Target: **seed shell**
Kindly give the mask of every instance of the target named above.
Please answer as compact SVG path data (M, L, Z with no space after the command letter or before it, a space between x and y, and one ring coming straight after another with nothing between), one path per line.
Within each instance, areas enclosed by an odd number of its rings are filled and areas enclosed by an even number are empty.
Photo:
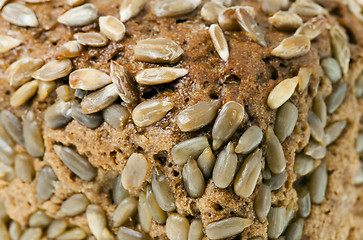
M287 137L291 135L295 127L298 117L298 110L296 106L292 103L291 102L287 102L277 109L275 125L274 129L276 134L280 142L283 142L286 138Z
M295 57L299 57L304 55L310 51L310 48L311 44L309 38L300 35L296 35L287 38L282 41L277 47L272 50L271 55L279 57L285 59L290 59Z
M141 11L143 9L146 2L145 0L124 0L121 5L120 8L120 18L121 22L125 22L132 18L133 17L137 16Z
M249 37L254 41L265 47L268 45L264 39L264 35L252 16L249 13L246 9L242 8L237 8L236 11L236 19L238 23L243 30L246 34Z
M264 223L266 219L268 214L271 207L271 191L270 189L267 185L263 184L262 183L258 189L258 192L255 199L254 203L254 207L256 214L258 218L261 223Z
M16 3L9 3L4 6L1 13L2 17L7 21L18 26L23 27L37 27L39 24L38 20L35 14L32 9L29 8L22 4Z
M225 147L223 151L220 152L218 156L213 170L212 177L214 183L217 187L222 188L226 188L232 181L236 171L237 165L237 156L234 151L234 147L232 143L233 142L229 142L227 146Z
M84 26L89 24L93 22L97 19L98 15L98 9L92 4L86 3L86 4L73 8L66 12L58 18L58 22L59 22L68 26L75 27Z
M327 185L328 178L326 162L324 161L323 160L319 167L315 169L311 176L309 184L309 191L311 198L312 203L317 204L319 204L323 202L325 197L325 193Z
M194 159L190 158L183 168L183 177L184 185L187 191L188 195L194 198L197 198L203 195L205 188L205 184L203 175L196 162Z
M1 161L8 165L12 165L14 161L15 153L13 146L8 143L4 140L0 138L0 157Z
M11 37L7 35L0 34L0 54L5 53L9 51L14 48L18 47L22 42L21 40Z
M124 25L121 21L116 18L112 16L103 16L99 18L99 20L100 32L106 36L106 37L112 41L121 41L125 35L126 29Z
M227 238L233 236L242 232L242 231L253 223L253 221L249 219L238 217L230 217L232 218L228 218L211 223L206 227L206 234L209 239L218 239Z
M286 161L281 143L280 142L276 136L271 126L269 126L266 132L266 139L267 147L266 158L269 168L273 173L278 174L284 171L286 167Z
M267 102L268 106L272 109L277 109L287 101L288 101L294 92L299 80L298 76L295 77L286 79L277 84L274 88L270 93L268 97Z
M9 82L11 86L18 87L22 85L32 79L32 75L34 71L38 70L43 64L43 60L41 59L35 59L30 57L26 57L18 60L13 63L9 66L5 72L5 76ZM1 40L3 38L1 37L0 37Z
M166 233L167 237L171 240L188 240L189 223L188 219L181 215L176 213L172 213L174 214L169 215L166 222Z
M326 18L322 16L318 16L318 17L313 18L303 24L296 30L295 35L302 35L307 37L311 40L312 40L319 36L323 31L329 27L329 26L328 22Z
M176 206L175 205L175 200L174 195L169 186L166 178L159 168L157 166L154 170L152 180L152 190L155 195L158 204L162 210L167 211L171 211L175 210Z
M37 197L38 203L41 203L50 198L53 193L54 189L54 182L58 180L52 168L48 166L42 169L39 174L36 187Z
M154 99L152 100L148 100L141 103L137 105L134 109L132 113L132 118L134 123L139 127L145 127L153 124L159 121L166 116L167 113L174 107L174 103L160 99Z
M183 68L163 67L159 67L161 68L151 68L145 69L141 71L136 74L135 79L139 84L148 85L154 85L167 83L175 80L176 79L180 78L188 74L188 70Z
M33 78L38 79L42 81L53 81L64 77L68 75L72 70L72 63L69 59L65 58L64 59L56 60L51 61L42 66L42 67L33 73L32 76Z
M108 84L112 83L111 77L105 73L99 70L90 68L86 68L82 69L79 69L72 72L69 77L69 82L70 86L74 89L91 90L96 90L103 87Z
M310 156L315 159L321 159L325 157L327 151L326 146L322 145L322 144L317 142L313 140L310 140L310 141L306 147L305 146L304 153L309 156Z

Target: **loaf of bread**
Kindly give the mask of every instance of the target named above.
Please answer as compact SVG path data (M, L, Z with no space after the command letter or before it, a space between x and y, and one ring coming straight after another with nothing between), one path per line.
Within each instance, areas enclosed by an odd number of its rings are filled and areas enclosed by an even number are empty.
M363 152L363 138L361 116L363 111L363 3L359 0L202 0L30 0L0 1L0 240L78 239L119 240L164 239L181 240L217 239L356 240L363 239L363 170L359 157Z

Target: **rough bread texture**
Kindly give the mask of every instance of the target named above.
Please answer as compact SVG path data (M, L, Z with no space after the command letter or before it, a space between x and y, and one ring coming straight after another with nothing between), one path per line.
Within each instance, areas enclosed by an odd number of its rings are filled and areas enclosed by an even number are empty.
M73 69L94 68L110 73L109 66L112 59L125 67L127 73L133 76L142 69L163 66L186 68L190 74L170 83L153 86L137 85L141 101L149 99L163 99L173 102L175 106L163 119L147 127L138 127L129 119L124 129L118 131L105 122L95 129L91 129L73 120L64 127L52 130L44 121L44 110L58 99L55 91L43 102L36 96L21 107L10 107L9 100L16 89L10 86L4 74L9 65L18 59L27 56L42 59L46 62L56 58L56 50L66 42L74 39L73 34L77 32L99 31L98 21L83 27L68 27L57 22L57 17L70 8L65 0L26 5L34 11L40 23L38 28L24 28L11 24L0 17L0 34L9 34L23 41L19 47L0 55L0 110L7 109L20 118L29 110L36 112L36 120L41 127L46 149L43 157L34 159L35 177L29 185L16 177L10 181L0 180L0 195L10 219L19 223L23 230L27 228L29 217L40 208L50 216L56 218L62 202L75 193L83 193L90 201L106 211L110 230L116 235L119 228L112 228L112 217L117 205L112 202L111 194L114 179L122 172L129 157L135 152L144 154L149 164L146 179L141 188L131 190L130 195L137 197L140 190L144 190L151 181L154 167L159 166L166 177L176 200L176 212L190 219L201 218L204 227L213 222L232 216L237 216L253 220L253 224L236 236L227 239L247 239L257 236L267 239L268 220L261 224L254 210L254 199L263 180L261 174L254 192L249 198L240 198L234 193L233 184L224 189L216 187L212 179L206 179L205 193L199 198L188 197L183 184L182 173L183 167L175 164L170 153L173 145L196 136L205 135L212 140L211 131L213 124L191 133L181 133L176 123L175 116L184 109L201 101L222 100L222 105L230 101L241 103L246 111L243 122L231 140L234 144L249 126L256 125L265 133L268 126L275 123L276 110L269 109L266 103L270 92L282 80L296 76L301 67L312 67L312 75L307 88L301 93L295 91L290 100L298 109L298 121L293 133L282 144L286 158L288 179L280 189L272 192L272 207L286 206L293 201L296 210L297 194L293 184L299 179L294 170L295 153L302 151L309 141L310 131L307 114L312 105L312 100L319 89L326 98L333 90L332 84L320 65L320 60L332 56L331 42L328 29L324 30L317 38L311 41L311 50L303 56L285 60L271 55L271 51L293 32L278 31L266 20L270 16L262 11L260 1L234 1L235 5L245 5L254 7L257 13L256 20L265 36L267 47L263 47L249 39L243 31L224 31L228 43L230 55L227 62L222 61L214 47L208 32L209 23L203 20L199 13L204 2L191 13L175 17L157 17L150 12L156 1L148 1L144 9L135 17L125 23L127 31L122 41L112 42L102 48L84 47L81 56L72 59ZM350 84L343 103L333 114L328 116L328 123L347 119L347 126L339 138L327 148L326 160L328 173L328 183L323 203L312 206L311 214L305 221L302 239L360 239L363 234L363 195L362 186L355 186L352 181L360 168L359 157L355 152L355 142L362 125L360 120L363 109L363 100L356 98L354 90L355 82L363 70L363 23L340 1L316 1L329 12L326 17L330 25L341 24L349 36L349 46L352 54L348 73L339 81ZM134 47L140 39L163 37L174 40L184 51L181 60L172 65L147 63L134 59ZM68 169L52 149L54 144L71 146L88 159L90 163L98 169L97 177L91 181L81 180ZM36 198L36 185L40 170L45 166L50 166L58 177L54 193L50 199L39 205ZM98 9L100 16L106 15L119 16L120 0L90 0ZM71 226L79 226L92 236L84 213L74 217L66 217ZM149 235L153 238L167 239L165 227L153 221ZM142 231L136 214L124 226ZM238 170L247 155L238 154ZM68 76L56 81L57 85L68 84ZM26 152L22 146L16 145L16 152ZM265 155L265 136L260 145ZM213 153L216 157L225 145ZM135 106L128 106L130 111Z

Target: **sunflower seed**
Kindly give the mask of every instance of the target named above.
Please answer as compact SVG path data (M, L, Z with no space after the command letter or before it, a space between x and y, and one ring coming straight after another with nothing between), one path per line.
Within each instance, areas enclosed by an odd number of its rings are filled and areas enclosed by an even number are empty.
M9 82L11 86L18 87L22 85L28 81L31 80L33 72L39 69L43 64L43 60L41 59L35 59L30 57L26 57L16 61L9 66L5 72L5 76ZM1 37L0 37L1 40L3 38Z
M261 170L262 152L260 148L253 153L248 156L244 161L239 171L236 176L234 184L234 192L239 196L243 198L246 198L250 196L253 192L256 186Z
M312 67L303 67L299 69L298 77L299 79L298 86L299 84L299 91L300 93L304 91L308 85L312 72Z
M267 46L267 45L264 39L264 35L254 19L249 13L248 11L243 8L237 8L236 11L236 19L238 23L243 30L246 34L249 37L255 42L256 42L265 47Z
M327 110L329 114L331 114L337 110L340 106L344 100L345 96L347 91L348 85L347 83L343 83L341 84L340 84L335 87L334 88L333 92L328 96L326 100Z
M363 134L361 133L359 133L357 137L356 144L356 148L355 146L356 152L357 153L361 153L363 150Z
M0 221L0 239L5 240L13 240L10 237L7 227L4 221Z
M56 240L79 240L83 239L87 237L87 233L82 229L78 227L74 227L61 234L61 235L56 238Z
M37 92L38 98L40 101L44 101L47 97L49 97L52 92L53 92L56 87L56 82L54 81L47 82L43 81L38 81L38 90Z
M361 166L359 170L356 174L353 180L353 182L355 185L359 185L363 183L363 167L361 162Z
M189 221L183 216L179 214L175 213L174 213L170 215L169 215L166 222L166 233L167 237L171 240L187 240L188 238L189 225Z
M196 162L194 159L190 158L183 168L183 177L184 185L189 196L196 198L200 197L204 192L205 188L205 184L203 175Z
M188 74L188 70L183 68L161 67L159 68L153 68L145 69L141 71L136 74L135 79L138 83L145 85L154 85L166 83L173 81L176 79L180 78Z
M286 231L285 235L287 240L300 240L302 237L303 232L304 220L300 218L297 219L297 220L290 224Z
M33 80L33 81L28 82L23 85L14 92L10 99L10 105L13 107L18 107L22 105L28 101L29 99L33 97L36 92L38 88L38 82L37 80Z
M124 188L129 190L134 189L140 188L145 181L146 176L148 168L148 163L144 155L143 154L133 153L128 160L122 174L122 184Z
M209 143L207 137L205 136L199 136L201 137L197 137L183 141L175 145L172 149L171 153L173 160L176 164L181 165L185 164L191 156L194 159L198 158L198 156L202 153L205 148L209 147Z
M317 204L318 204L322 203L325 197L325 193L328 179L326 162L324 161L323 160L319 167L316 168L312 174L310 179L309 186L309 191L311 198L312 203Z
M25 230L20 239L21 240L41 240L42 233L42 229L40 228L29 228Z
M231 138L241 124L244 116L244 107L240 104L234 101L229 101L224 105L219 113L215 122L213 126L212 132L213 142L213 149L215 150L219 148L222 144Z
M4 204L4 202L0 197L0 222L6 222L8 220L8 216L6 208Z
M329 27L329 25L327 19L324 17L320 16L311 19L302 25L296 30L295 35L301 35L305 36L311 40L312 40L319 36L323 31Z
M300 217L305 218L309 216L310 215L311 207L311 201L309 192L306 188L302 188L302 189L298 191L298 213Z
M237 7L230 7L221 11L218 16L218 23L223 29L228 30L239 30L240 28L240 26L236 20L236 11Z
M134 17L139 14L144 7L144 6L146 2L145 0L124 0L121 5L120 10L120 20L123 22L125 22L133 17Z
M88 91L80 89L75 89L75 96L80 99L84 99L87 95Z
M200 13L202 18L206 21L212 23L217 23L218 21L218 16L225 8L221 3L211 2L206 2L201 9Z
M149 238L147 237L142 233L136 231L129 228L124 227L120 227L118 233L117 238L120 240L148 240Z
M58 180L54 172L51 167L48 166L43 168L40 172L37 182L36 188L37 196L38 203L41 203L50 198L53 193L54 189L54 182Z
M283 11L277 11L273 16L268 18L268 22L274 26L276 28L280 30L289 31L295 30L296 29L300 26L302 25L303 21L300 16L295 13Z
M286 79L277 84L272 90L269 95L267 101L268 106L272 109L276 109L283 105L286 101L290 99L290 98L294 92L299 80L298 76L295 77Z
M227 7L230 7L232 4L233 0L211 0L211 2L218 3Z
M314 166L314 161L312 158L301 153L296 155L295 160L294 169L295 173L301 175L299 176L304 176L311 172L313 170Z
M79 215L80 214L86 211L87 207L89 204L90 203L88 199L81 193L78 193L73 195L63 202L60 209L57 214L58 217L73 216Z
M287 102L277 109L275 125L274 129L276 134L281 143L282 142L286 139L286 137L290 136L294 129L297 121L298 115L298 110L295 105L290 102Z
M232 218L228 218L211 223L206 227L206 234L208 238L213 239L218 239L227 238L240 233L246 228L251 225L253 221L249 219L238 217L230 217Z
M67 102L59 101L54 104L46 109L44 113L44 119L50 128L57 128L61 127L65 125L72 120L71 111L72 106L72 102Z
M118 227L122 225L126 222L127 222L129 218L133 216L136 212L137 210L138 202L135 198L131 197L128 197L121 201L121 202L116 209L113 216L113 227Z
M155 195L158 204L162 210L167 211L171 211L175 210L176 206L175 205L175 200L174 195L169 186L166 178L158 167L157 166L154 170L152 180L152 190Z
M315 159L321 159L325 157L327 149L325 148L327 147L313 140L310 140L307 146L305 147L304 152L307 155Z
M8 142L7 142L1 138L0 139L0 160L4 163L8 165L12 165L14 161L15 156L15 152L12 145L8 144Z
M81 55L81 52L83 48L83 46L75 40L71 41L69 41L64 44L58 49L57 54L62 57L71 58L77 57Z
M93 235L98 239L102 239L102 235L103 229L107 227L107 222L106 215L103 209L96 205L88 205L86 213L88 224L89 227Z
M20 224L14 221L12 221L9 226L9 235L11 240L19 240L21 236L22 233ZM5 238L1 238L5 240L7 239Z
M181 1L183 2L176 0L163 0L156 3L153 8L153 12L156 16L161 17L171 17L186 14L191 12L197 8L201 2L201 0L191 0Z
M278 174L284 171L286 167L286 161L281 143L280 142L276 136L271 126L269 126L266 132L266 139L267 147L266 158L269 168L273 173Z
M108 44L109 41L108 40L103 34L97 32L91 31L90 32L78 33L74 34L74 38L78 41L77 42L83 45L86 45L94 47L102 47Z
M232 181L236 171L237 165L237 156L234 151L234 147L232 143L233 142L229 142L227 146L225 147L223 151L220 152L217 158L213 171L212 178L214 183L217 187L224 188L228 187L228 186Z
M159 99L154 99L152 100L148 100L141 103L136 106L132 112L132 118L134 123L139 127L145 127L153 124L159 121L166 116L167 112L168 112L174 107L174 103L167 101Z
M129 194L127 190L123 187L121 179L123 177L120 175L119 174L115 180L114 179L112 190L112 198L114 203L118 205L123 199L129 196Z
M215 48L219 55L221 57L223 61L227 61L229 56L229 54L228 45L223 32L221 28L216 24L212 24L209 28L209 33Z
M56 153L61 159L66 166L75 174L82 179L88 181L92 180L97 174L97 169L91 165L88 161L88 159L82 156L71 148L59 145L54 145L53 147Z
M356 97L359 98L361 98L363 95L363 75L360 75L356 81L355 84L354 88Z
M4 5L9 1L7 0L0 0L0 11Z
M102 71L90 68L85 68L83 69L79 69L72 72L69 76L69 83L71 87L75 89L90 90L96 90L103 87L108 84L112 83L111 77Z
M286 224L286 208L284 207L271 207L267 217L268 221L268 225L267 229L268 237L274 239L279 237L282 233Z
M318 91L317 95L314 97L312 109L313 109L313 111L320 120L323 126L325 127L327 119L327 108L323 97L320 91Z
M324 139L325 134L324 131L324 127L319 118L316 114L311 111L309 111L308 114L308 120L307 118L310 127L311 135L315 140L322 143Z
M38 210L38 211L31 215L28 223L30 227L37 227L44 228L48 226L51 223L52 219L41 210Z
M115 61L111 61L110 69L111 73L111 79L113 83L117 88L119 95L123 101L127 103L127 104L131 104L137 102L139 98L138 93L138 91L135 85L124 69L122 65L121 65Z
M298 57L304 55L310 51L310 41L307 37L299 35L295 35L297 36L292 36L285 39L275 48L271 51L271 55L279 57L285 59L290 59L296 57Z
M187 108L179 113L176 118L177 123L179 128L184 132L195 131L200 129L207 125L215 119L218 110L221 104L221 100L216 100L212 102L199 102Z
M32 9L29 8L22 4L16 3L9 3L4 6L1 14L4 19L9 22L18 26L23 27L36 27L40 24L39 23L35 14Z
M305 17L312 17L320 15L323 15L327 13L326 9L325 9L316 3L310 0L298 0L292 4L289 9L290 12L293 12Z
M81 104L82 112L86 114L89 114L101 111L102 110L109 106L114 102L116 101L118 97L119 97L118 92L114 84L109 84L109 85L88 95L82 100Z
M67 102L75 98L75 90L69 87L70 86L65 84L58 87L57 87L56 91L58 98L65 102Z
M22 124L18 118L8 110L2 110L1 113L0 118L1 122L9 134L18 144L23 145L24 145L23 131L23 127Z
M340 78L341 80L342 74L341 69L339 65L339 64L335 58L326 58L321 61L321 65L324 70L325 73L333 84L339 81Z
M64 77L68 75L72 70L72 63L69 59L65 58L63 59L50 61L43 66L32 74L32 77L38 79L42 81L51 81L59 79Z
M146 189L146 196L147 204L149 208L154 220L159 224L165 224L167 215L166 214L160 207L158 203L150 185L148 185Z
M25 147L26 149L29 154L34 157L40 157L44 155L45 148L44 143L44 142L41 130L35 118L35 114L31 112L30 110L25 117L24 122L23 137L24 135Z
M328 145L332 143L336 140L337 140L346 126L347 125L347 121L345 120L341 121L335 122L325 128L325 133L324 142L327 146Z
M268 180L271 179L272 175L272 174L267 165L265 165L264 169L262 171L262 177L264 180Z
M29 183L31 182L33 178L35 173L33 165L32 159L23 154L17 154L15 158L15 166L14 166L16 174L20 179L27 183Z
M270 187L271 191L278 190L284 185L287 179L287 175L288 176L286 171L285 169L282 173L274 175L268 180L267 179L266 184Z
M138 214L140 225L143 231L148 232L150 231L153 217L149 207L147 203L146 195L143 191L139 193L138 206Z
M204 176L205 179L209 179L212 175L212 173L216 160L216 158L213 153L210 147L208 147L203 150L203 151L199 156L197 162L198 166L202 172Z
M334 25L330 30L330 35L332 46L333 54L336 60L337 60L344 75L348 73L349 67L350 57L351 55L347 36L343 29L337 25Z
M87 114L83 113L83 112L79 103L73 103L72 106L72 117L81 124L89 128L96 128L102 124L103 122L102 114L100 113Z
M246 154L250 152L256 148L260 143L263 137L263 134L261 130L258 126L254 125L254 126L249 127L242 135L239 140L235 150L236 153Z
M7 165L2 162L0 162L0 179L2 180L9 181L9 182L15 178L15 174L13 168L11 166ZM1 223L1 218L0 221Z
M86 4L73 8L66 12L58 18L58 22L59 22L68 26L74 27L87 25L93 22L97 19L98 15L98 9L92 4L86 3Z
M101 237L100 239L107 240L114 240L115 238L115 237L107 227L105 227L102 232Z
M254 203L254 207L256 214L258 218L261 223L264 223L266 219L268 214L271 207L271 191L270 189L267 185L263 184L262 183L258 189L258 192L255 199Z
M188 240L202 240L203 234L203 224L201 220L199 219L193 219L191 223L189 229L188 236Z
M118 104L111 104L109 107L105 108L102 112L103 117L105 121L106 122L114 128L120 130L122 130L125 126L129 118L130 114L127 108Z
M0 141L4 141L11 147L13 147L15 145L15 141L13 139L9 134L3 125L0 122Z
M22 41L6 35L0 34L0 54L3 53L5 53L18 46L22 43Z
M168 64L176 63L181 57L184 51L177 43L170 39L162 38L156 38L154 39L146 39L138 41L136 47L135 45L134 54L136 59L141 61L155 63L170 63Z
M62 234L66 229L68 227L68 223L67 221L63 219L61 220L56 219L54 220L53 220L47 229L47 237L50 238L55 238Z
M71 6L78 6L84 3L85 0L67 0L67 4L69 4Z
M103 16L99 18L99 22L100 32L112 41L118 41L122 40L125 34L126 30L125 26L124 25L121 21L116 18L112 16Z

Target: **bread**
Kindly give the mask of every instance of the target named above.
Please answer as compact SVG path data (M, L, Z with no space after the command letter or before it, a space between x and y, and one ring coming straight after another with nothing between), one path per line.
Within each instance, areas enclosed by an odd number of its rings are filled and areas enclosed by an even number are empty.
M300 239L362 239L362 172L359 158L362 148L361 121L363 23L361 12L363 6L359 1L299 0L294 2L269 0L253 1L225 1L171 0L153 1L135 0L47 1L0 1L1 14L0 23L0 120L0 153L1 239L94 239L202 239Z

